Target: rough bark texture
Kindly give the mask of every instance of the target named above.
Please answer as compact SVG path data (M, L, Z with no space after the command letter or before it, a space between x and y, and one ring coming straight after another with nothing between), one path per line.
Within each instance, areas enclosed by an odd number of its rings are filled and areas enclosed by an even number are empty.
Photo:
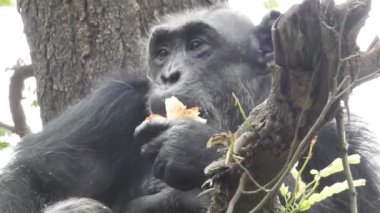
M272 65L273 77L272 89L269 98L262 104L253 110L247 120L248 125L242 125L236 133L237 137L234 149L244 160L238 164L233 161L223 165L219 165L219 173L211 172L215 189L212 198L212 204L209 211L213 213L226 212L251 212L257 206L256 212L279 212L276 198L276 190L300 156L302 152L308 145L318 129L328 120L332 117L340 98L338 96L350 82L346 81L339 87L343 79L348 80L348 76L357 75L358 67L370 69L366 73L374 72L379 66L360 67L361 62L375 58L374 54L366 54L360 55L356 46L356 37L366 18L370 7L370 1L365 0L359 1L353 0L346 4L336 7L333 1L324 1L306 0L305 2L290 9L275 23L272 35L274 41L275 65ZM271 194L263 191L257 193L245 194L241 191L252 191L260 188L246 176L246 172L241 169L240 163L244 166L258 183L262 186L273 180L266 188L271 190Z
M121 70L141 64L139 57L143 48L139 45L140 38L146 34L148 28L148 24L160 16L167 13L197 6L209 6L217 2L224 2L220 0L126 0L42 0L38 1L22 0L17 3L24 22L27 39L30 47L32 62L38 87L37 91L41 112L41 116L44 123L53 118L67 107L88 93L94 82L105 73L114 70Z

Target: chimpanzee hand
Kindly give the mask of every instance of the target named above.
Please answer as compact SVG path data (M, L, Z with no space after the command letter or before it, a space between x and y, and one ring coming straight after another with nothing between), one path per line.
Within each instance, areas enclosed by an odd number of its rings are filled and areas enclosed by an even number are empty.
M198 122L189 120L151 121L147 120L135 129L135 138L137 143L141 144L141 154L153 162L153 172L156 177L163 180L172 187L183 190L186 190L198 187L205 181L204 168L219 156L214 148L207 149L206 144L208 140L216 131L205 124Z
M134 190L139 196L136 198L128 201L126 208L118 209L114 209L115 212L132 213L167 213L171 212L190 213L200 213L207 212L208 207L210 202L209 197L205 196L199 196L201 189L194 189L187 191L183 191L175 189L169 186L161 180L154 178L152 174L149 173L143 178L141 183L136 185ZM125 202L123 199L121 202Z
M127 208L121 212L132 213L157 213L170 212L193 213L201 213L206 212L210 202L208 198L204 196L198 196L201 191L200 189L195 189L187 191L182 191L169 187L168 187L157 193L150 195L139 197L128 202Z

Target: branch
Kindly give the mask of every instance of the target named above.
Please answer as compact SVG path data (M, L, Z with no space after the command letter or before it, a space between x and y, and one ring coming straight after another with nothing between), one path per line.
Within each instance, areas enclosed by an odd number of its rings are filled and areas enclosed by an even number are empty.
M361 53L360 58L360 65L359 70L358 79L355 85L355 87L361 85L361 84L376 78L380 76L379 73L380 73L379 69L380 65L380 41L378 37L377 36L366 52Z
M336 6L333 1L325 1L305 0L302 4L295 6L277 20L272 29L272 34L274 46L275 64L271 66L273 77L272 89L268 99L252 111L246 121L249 125L242 125L236 133L239 149L237 155L244 159L241 163L249 172L244 171L238 163L231 162L227 165L221 166L220 171L210 175L215 187L213 192L209 212L225 212L228 207L231 212L254 212L264 209L270 212L276 212L275 201L277 189L301 155L319 129L327 122L332 119L339 106L340 100L353 88L355 78L371 75L380 68L380 64L364 67L362 60L369 60L370 55L360 55L356 43L356 38L359 31L368 15L370 7L370 0L352 0L345 4ZM251 174L257 183L252 182L249 178L240 178L242 174ZM239 138L247 132L251 132L250 137ZM247 190L254 193L241 193ZM260 189L257 185L262 186L265 190ZM360 66L361 74L357 73ZM380 57L375 57L378 63ZM232 198L231 204L227 205Z
M30 129L26 123L25 113L21 104L22 96L22 92L24 88L24 80L28 78L33 76L33 70L32 65L27 65L14 68L14 73L10 80L9 91L9 101L10 109L15 127L15 133L22 137L27 134L30 133Z
M15 127L5 123L1 122L0 123L0 128L3 128L15 133L16 133L16 131Z
M350 212L352 213L356 213L358 212L357 205L357 193L354 185L354 181L352 175L350 167L348 160L348 148L349 146L347 142L345 133L344 122L343 110L340 106L336 114L336 121L337 131L341 145L342 151L342 163L344 168L344 172L348 185L349 196L350 202Z

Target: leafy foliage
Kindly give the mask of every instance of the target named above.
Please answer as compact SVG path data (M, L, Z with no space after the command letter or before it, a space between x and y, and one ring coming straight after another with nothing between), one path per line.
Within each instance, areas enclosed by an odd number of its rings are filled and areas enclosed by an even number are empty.
M9 146L9 143L1 141L0 142L0 150L5 148Z
M264 7L269 10L272 10L278 8L279 6L276 0L266 0L264 3Z
M0 7L5 6L13 6L14 4L15 3L11 0L0 0Z
M3 136L9 135L12 133L8 130L3 128L0 128L0 137ZM2 141L0 141L0 150L5 148L9 146L9 143Z
M333 185L322 188L324 189L319 193L314 193L307 199L300 202L299 207L300 211L305 211L309 209L312 205L325 199L332 196L332 195L337 194L348 189L348 185L347 181L342 181L344 182L338 182L333 184ZM362 186L364 186L366 182L363 178L358 180L354 180L353 182L355 187Z
M5 136L10 134L10 131L6 129L2 128L0 128L0 136Z
M292 169L291 174L293 176L295 183L294 189L290 190L289 187L282 184L279 191L281 195L285 201L285 205L282 210L282 212L287 213L294 213L306 211L310 209L312 205L316 203L324 200L332 196L348 189L348 185L347 181L339 182L333 184L333 185L324 187L320 193L316 192L316 190L319 185L321 179L329 176L336 173L343 171L343 164L341 158L337 158L325 168L319 171L315 170L311 170L310 172L314 177L313 181L309 183L303 182L301 176L304 169L311 158L313 149L316 139L314 139L310 147L308 155L304 163L299 171L296 169L297 165ZM360 156L356 154L348 156L349 164L360 164ZM354 180L354 187L364 186L366 181L363 178L358 180Z
M39 104L37 100L33 100L31 104L31 106L36 107L40 106L39 105Z

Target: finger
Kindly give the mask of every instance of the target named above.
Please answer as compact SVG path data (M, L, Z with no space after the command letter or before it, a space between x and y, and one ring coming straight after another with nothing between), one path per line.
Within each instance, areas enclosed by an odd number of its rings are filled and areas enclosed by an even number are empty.
M156 137L151 141L142 146L141 150L140 151L142 156L146 158L147 159L152 162L155 160L163 145L163 141L165 141L160 138L162 137Z
M145 121L135 128L134 136L137 143L142 146L144 144L149 142L163 132L169 128L170 124L166 121L157 121L145 120Z

